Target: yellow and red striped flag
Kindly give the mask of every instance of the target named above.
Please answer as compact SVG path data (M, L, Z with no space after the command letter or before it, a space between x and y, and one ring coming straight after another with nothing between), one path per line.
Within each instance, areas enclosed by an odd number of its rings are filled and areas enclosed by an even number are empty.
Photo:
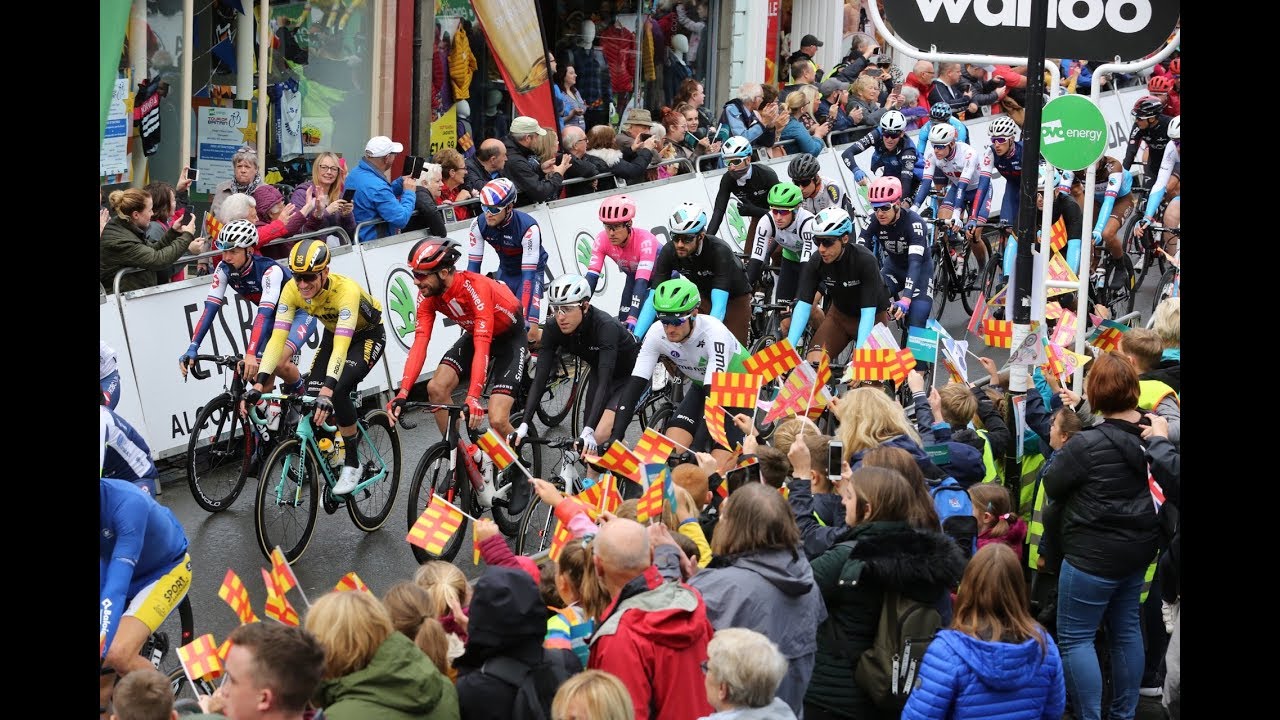
M1054 376L1059 376L1065 372L1066 366L1063 353L1063 348L1058 344L1050 341L1046 343L1046 362L1041 365L1042 370Z
M557 518L550 545L548 551L548 556L551 561L557 562L564 548L572 537L572 533L566 525L560 522Z
M450 505L439 495L433 494L431 500L406 537L408 542L434 555L441 555L444 551L444 547L459 529L464 518L463 513Z
M490 428L478 439L477 443L484 453L490 457L499 470L504 470L517 460L516 455L494 429Z
M983 322L982 333L982 338L987 347L1011 348L1012 342L1012 332L1013 322L1006 320L987 319Z
M343 591L358 590L366 592L371 592L367 586L354 571L350 571L339 580L334 589L336 591Z
M1094 335L1088 340L1089 344L1093 345L1107 352L1115 351L1118 347L1124 332L1114 327L1104 326L1096 330Z
M203 678L216 679L222 675L223 671L222 663L218 655L218 645L212 634L205 634L178 648L179 659L188 677L192 680L198 680Z
M598 521L601 511L600 507L605 501L606 494L605 477L612 477L612 474L605 474L600 480L587 487L582 491L572 497L580 502L588 517L593 521Z
M220 661L225 663L232 643L228 637L217 649L217 655Z
M634 455L644 464L653 464L665 462L674 450L676 445L672 440L654 428L647 428L635 444Z
M822 348L819 362L816 373L817 377L817 388L825 388L831 380L832 374L830 366L830 357L825 348Z
M1051 301L1046 303L1045 312L1045 316L1046 320L1054 320L1060 318L1064 310L1058 301Z
M807 411L811 398L814 393L814 380L811 376L797 370L793 370L781 387L763 421L767 424L790 415L799 415Z
M229 567L223 581L218 591L218 596L226 602L237 614L242 624L257 622L258 620L252 609L248 592L242 583L240 577Z
M1063 309L1051 336L1049 342L1065 347L1073 340L1078 328L1078 318L1075 313L1067 309Z
M275 546L272 550L270 557L272 565L271 574L276 586L282 595L290 590L299 585L297 578L279 546Z
M891 379L888 367L897 360L897 351L886 348L877 349L867 348L856 348L851 359L851 379L858 382L867 381L881 381Z
M664 482L652 482L638 502L636 510L636 521L642 523L647 523L651 518L661 518L664 499Z
M814 396L811 404L807 412L808 417L812 420L817 421L825 410L829 402L826 395L821 392L817 392Z
M726 423L729 417L724 408L714 403L709 398L704 405L704 418L708 432L712 440L725 449L732 451L733 447L730 443L726 430Z
M583 456L587 462L593 464L639 483L643 482L640 469L642 464L640 459L636 454L629 450L619 441L615 440L609 447L603 455L598 457L589 455Z
M261 569L267 594L267 599L264 605L264 615L283 624L297 627L300 623L300 617L284 595L275 587L270 574L266 569Z
M1048 279L1073 283L1078 282L1078 278L1068 265L1060 253L1052 253L1048 265ZM1046 289L1046 296L1048 297L1075 292L1072 288L1055 288L1051 287Z
M796 350L787 338L762 349L745 360L742 365L747 372L759 376L762 381L766 383L771 381L800 364L801 358Z
M713 372L707 397L707 401L723 407L739 408L751 410L755 408L757 400L757 395L762 384L761 376L738 372Z
M1051 228L1050 239L1050 245L1053 251L1059 252L1066 246L1068 239L1065 224L1065 219L1061 217L1054 222Z

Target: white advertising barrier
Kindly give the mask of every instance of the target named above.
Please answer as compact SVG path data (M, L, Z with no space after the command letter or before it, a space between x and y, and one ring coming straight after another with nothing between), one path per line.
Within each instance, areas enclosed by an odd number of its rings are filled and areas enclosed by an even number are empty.
M143 437L150 446L155 448L155 444L148 430L136 381L126 336L122 323L116 295L104 296L100 306L100 339L116 351L119 377L118 403L114 411L129 422ZM159 456L153 448L153 459Z
M637 216L633 226L649 230L662 246L668 239L667 223L672 213L681 202L694 202L704 207L709 216L712 209L703 192L701 182L695 174L684 174L666 180L621 188L616 193L602 194L584 201L576 198L557 201L549 205L549 214L554 232L554 251L548 246L548 253L554 257L557 253L563 258L565 271L586 275L596 236L604 228L597 214L601 201L613 194L626 194L636 202ZM612 315L619 311L624 278L614 262L607 257L591 303Z
M189 344L194 326L199 321L208 292L209 278L201 277L122 294L123 327L128 341L128 357L117 347L122 363L132 362L134 377L147 380L139 388L143 416L148 419L148 439L159 458L185 452L199 409L227 386L226 370L216 369L205 381L189 376L184 383L178 369L178 359ZM200 348L201 354L243 354L256 316L256 306L229 290L225 302ZM334 272L360 280L364 276L359 257L352 249L342 248L334 251L331 267ZM358 387L362 393L380 389L386 386L386 372L375 368ZM300 367L305 374L320 342L314 336L303 349ZM213 369L205 363L202 368Z

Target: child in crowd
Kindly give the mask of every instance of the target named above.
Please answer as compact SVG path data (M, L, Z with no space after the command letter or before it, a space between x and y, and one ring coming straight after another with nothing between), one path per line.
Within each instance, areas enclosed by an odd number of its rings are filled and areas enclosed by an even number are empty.
M469 605L471 598L471 587L462 571L451 563L440 561L431 561L421 565L415 574L414 582L428 592L432 599L431 611L433 616L439 620L446 634L448 646L447 658L450 666L464 651L467 637L468 619L465 608Z
M1026 524L1013 510L1008 490L998 483L981 483L968 488L968 493L974 508L974 514L978 522L979 532L977 543L979 549L993 542L1002 542L1015 551L1020 563L1022 558L1022 547L1026 534Z
M451 667L448 657L448 638L442 626L433 613L433 603L431 595L422 587L412 582L402 581L391 587L383 597L383 603L391 617L394 628L413 641L427 656L442 674L450 678L451 682L456 682L456 671Z

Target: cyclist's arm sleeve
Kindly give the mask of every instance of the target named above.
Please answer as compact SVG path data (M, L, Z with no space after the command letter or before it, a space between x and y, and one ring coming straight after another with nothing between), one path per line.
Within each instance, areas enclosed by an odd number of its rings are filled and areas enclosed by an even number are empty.
M533 224L526 231L522 240L523 251L522 260L522 290L520 300L527 326L529 323L536 324L534 303L539 299L534 297L533 289L540 269L539 264L542 248L540 229L537 224Z
M717 288L711 290L711 306L710 310L710 314L723 322L727 309L727 304L729 299L729 295L727 290Z
M260 355L262 344L269 332L267 329L274 317L285 279L282 268L277 265L270 268L264 273L262 281L262 291L259 301L256 317L252 327L251 337L246 350L246 354Z
M284 286L275 315L272 332L261 360L257 381L265 384L278 363L282 353L301 299L296 287L296 283L290 282Z
M214 271L209 294L205 300L202 314L193 332L191 343L193 347L198 349L224 302L226 288L229 276L229 272L226 263L220 262ZM255 322L255 333L258 327Z
M344 284L343 292L336 300L335 304L340 310L333 332L332 351L324 382L325 387L335 389L345 364L358 319L362 291L361 287L353 280ZM346 310L348 317L342 318L342 310Z
M470 225L468 245L468 264L467 271L480 274L483 260L485 243L479 229L477 217Z
M930 265L926 259L927 240L923 228L923 223L912 222L909 231L908 264L906 277L904 281L904 292L914 301L927 291L926 276L930 269Z
M632 287L632 294L630 302L630 308L628 312L628 321L638 318L649 290L648 281L643 278L637 277L633 280Z
M652 271L651 287L655 288L671 276L671 264L665 246L657 251ZM644 301L639 313L634 333L637 338L644 338L646 332L656 317L656 313L653 307L653 294L651 291Z
M816 291L817 281L817 270L814 260L809 260L801 269L796 297L797 301L792 314L792 319L788 335L789 340L794 347L803 354L804 350L800 345L800 340L807 325L812 307L811 301Z
M1176 163L1179 152L1176 147L1167 147L1161 163L1160 169L1150 192L1143 214L1144 218L1151 218L1162 201L1167 189L1167 185L1172 175L1173 168Z
M757 225L754 242L752 244L751 256L748 262L746 271L749 287L754 288L760 277L765 260L772 250L773 229L771 221L762 219Z
M875 316L886 293L880 273L876 262L863 263L860 269L861 279L859 325L855 348L862 347L869 336L875 323Z
M722 331L707 337L708 346L706 350L707 356L707 364L702 383L704 388L711 388L713 374L717 372L728 372L736 354L729 349L738 344L735 336L726 327Z
M468 391L468 398L481 398L487 379L487 368L489 363L493 332L494 317L493 310L496 304L491 288L491 283L481 282L473 285L473 289L483 302L484 310L476 310L478 316L472 332L474 355L471 372L471 382Z
M981 160L975 201L970 214L979 222L986 222L988 214L987 209L991 185L991 169L993 161L993 151L988 147Z
M100 601L100 628L103 657L110 646L126 608L127 593L138 560L141 555L145 533L147 512L145 497L130 498L126 496L116 507L112 515L112 527L117 537L101 588Z
M600 420L611 392L613 380L618 358L618 349L623 339L621 335L627 331L610 318L598 328L599 355L597 364L593 371L596 375L591 395L587 400L583 423L583 427L595 428Z
M645 233L644 237L638 238L640 245L635 278L649 281L654 272L658 253L660 249L657 239L651 233Z
M421 301L416 311L416 325L413 342L404 365L400 387L400 393L407 397L418 377L424 364L432 333L437 312L435 298L426 298Z
M1101 234L1104 230L1109 219L1116 200L1117 194L1123 177L1121 173L1111 173L1108 179L1104 200L1100 205L1097 214L1097 218L1093 231L1096 234Z
M585 276L593 292L600 274L604 267L605 253L605 246L610 242L603 231L596 238L593 244L591 257L587 272Z
M909 139L904 136L903 140L904 144L901 163L901 169L899 177L904 193L909 189L914 178L914 171L918 158L918 154L913 145L910 144Z
M1078 272L1083 220L1082 211L1077 203L1073 200L1064 196L1062 200L1063 208L1062 216L1064 220L1068 236L1066 260L1073 272Z
M1136 121L1132 126L1130 131L1128 143L1122 165L1126 169L1130 167L1136 158L1137 153L1145 137L1145 133L1139 129Z
M713 212L710 221L707 226L706 231L708 234L715 235L722 220L725 214L730 194L730 183L736 182L732 179L730 174L726 173L722 177L718 193L715 200Z
M527 397L535 402L541 397L549 378L560 343L562 335L557 324L553 322L548 324L543 334L539 354L543 360L536 363L532 380Z
M799 231L802 243L799 262L806 265L814 249L814 243L812 231L815 218L810 216L802 225Z

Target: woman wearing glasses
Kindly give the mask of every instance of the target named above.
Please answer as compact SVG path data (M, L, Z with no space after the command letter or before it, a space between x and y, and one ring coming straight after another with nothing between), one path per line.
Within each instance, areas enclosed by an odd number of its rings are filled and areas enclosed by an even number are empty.
M349 238L355 238L355 223L353 215L353 202L341 200L347 174L338 156L331 152L324 152L317 156L312 165L312 179L302 183L295 188L289 201L296 208L308 207L310 198L314 198L313 211L307 214L301 232L310 232L329 227L342 227L347 233Z

